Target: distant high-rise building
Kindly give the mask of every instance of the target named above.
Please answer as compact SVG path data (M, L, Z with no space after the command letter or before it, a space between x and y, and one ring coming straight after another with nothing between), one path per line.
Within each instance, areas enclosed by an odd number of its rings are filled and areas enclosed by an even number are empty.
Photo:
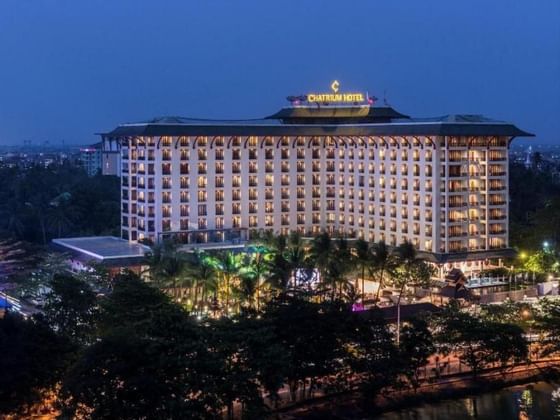
M134 242L145 239L158 242L167 237L174 237L185 243L219 241L244 238L258 231L268 230L285 235L293 230L309 236L324 231L347 237L386 242L393 247L408 240L424 255L437 264L475 264L481 267L484 260L512 255L508 242L508 146L515 136L532 136L509 123L491 120L477 115L451 115L440 118L418 119L409 118L390 107L374 107L367 94L338 93L338 84L332 84L333 93L290 97L292 105L263 120L237 121L215 121L173 117L132 124L124 124L102 135L104 142L118 143L122 149L122 237Z
M80 148L80 152L79 161L80 166L87 172L88 176L94 176L100 172L102 166L101 143L98 143L91 146L84 148Z

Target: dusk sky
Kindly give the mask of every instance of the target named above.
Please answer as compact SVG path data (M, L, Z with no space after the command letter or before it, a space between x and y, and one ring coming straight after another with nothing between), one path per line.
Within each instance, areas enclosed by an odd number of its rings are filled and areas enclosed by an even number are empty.
M98 140L95 133L109 130L121 123L168 115L211 118L256 118L270 114L286 104L286 95L327 90L332 80L339 79L342 90L365 91L382 99L385 91L389 103L402 113L420 117L473 112L508 121L538 135L536 141L550 143L560 141L560 0L518 0L334 1L318 0L270 1L102 0L0 0L0 144L21 144L24 140L89 144Z

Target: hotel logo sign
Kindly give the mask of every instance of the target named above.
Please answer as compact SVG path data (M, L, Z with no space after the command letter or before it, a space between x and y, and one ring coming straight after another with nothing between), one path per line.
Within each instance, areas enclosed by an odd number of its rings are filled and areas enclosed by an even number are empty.
M339 93L340 83L336 80L330 85L332 92L330 93L313 93L307 94L306 98L307 102L320 103L329 103L333 102L342 103L355 103L366 102L366 95L363 93Z
M298 105L303 102L321 104L339 103L344 104L362 104L366 103L370 105L374 103L373 102L367 93L357 92L340 92L340 82L336 80L330 84L331 92L319 93L308 93L307 95L295 96L288 96L288 100L294 105Z

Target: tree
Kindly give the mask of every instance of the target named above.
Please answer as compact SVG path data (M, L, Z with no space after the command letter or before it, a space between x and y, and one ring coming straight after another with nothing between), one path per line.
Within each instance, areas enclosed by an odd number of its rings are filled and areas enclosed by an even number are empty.
M541 299L536 309L535 324L536 328L540 331L542 336L541 343L543 355L548 355L556 353L560 351L560 301L551 299Z
M143 282L134 274L128 273L117 278L113 292L101 304L98 340L86 349L82 357L72 367L64 380L62 390L63 415L69 417L106 418L124 419L133 418L179 418L208 419L217 417L222 407L221 398L218 392L223 363L216 353L208 350L208 342L204 337L204 330L197 325L180 306L172 302L165 294Z
M32 319L26 320L16 314L9 313L0 320L0 369L0 414L16 416L22 418L32 418L34 407L54 392L70 361L70 347L64 338L56 334L45 324Z
M354 245L355 261L358 266L358 272L361 272L361 289L362 301L364 300L365 294L365 278L366 270L370 271L370 267L372 260L372 256L370 250L369 243L362 239L358 239ZM357 280L356 282L356 288L358 287Z
M435 347L432 334L428 328L428 324L424 319L416 318L412 318L403 328L401 334L401 340L399 349L399 353L401 358L401 364L405 375L411 387L416 391L420 385L419 374L421 368L427 365L428 359L435 351Z
M418 286L429 287L432 275L434 274L434 268L418 257L415 249L412 243L407 241L401 244L396 250L397 266L393 274L393 280L395 284L399 289L397 304L398 317L397 322L397 345L400 341L400 307L401 299L406 286Z
M358 381L364 405L366 409L374 405L376 397L382 389L396 382L399 371L398 352L393 342L393 337L379 311L376 310L353 314L353 318L349 332L350 336L349 353L350 357L348 362L353 372L358 375Z
M528 345L523 335L523 330L516 325L488 321L460 310L458 304L452 303L446 307L435 318L436 341L444 354L451 352L457 356L461 362L470 367L474 378L478 378L481 369L492 363L499 363L504 367L511 361L517 362L526 359L528 352Z
M279 348L279 352L285 355L285 364L282 368L284 377L289 389L291 398L294 402L300 389L302 397L311 396L317 385L319 379L335 375L343 370L346 351L342 338L343 327L343 316L350 313L346 306L343 312L335 302L315 303L303 296L284 295L269 302L262 316L265 324L274 336L274 341Z
M392 273L396 266L396 260L389 250L389 249L384 241L379 242L374 244L372 248L373 259L371 269L373 274L377 274L378 282L378 288L375 301L379 301L380 292L384 286L384 275Z
M230 251L219 253L216 260L216 267L222 278L222 283L220 288L225 296L225 306L226 314L229 314L230 310L230 299L232 286L236 286L233 282L238 282L239 276L243 261L243 255L239 253L235 253Z
M43 314L46 322L58 333L66 337L72 342L78 345L84 345L92 342L97 312L97 302L95 294L88 284L70 275L56 274L52 279L49 285L51 290L47 295L45 304L43 310Z
M194 312L198 314L202 313L202 307L205 302L209 292L217 290L216 277L216 271L211 259L205 252L194 252L189 255L187 262L187 274L192 280L194 289L193 306ZM201 295L201 298L199 302L199 291Z

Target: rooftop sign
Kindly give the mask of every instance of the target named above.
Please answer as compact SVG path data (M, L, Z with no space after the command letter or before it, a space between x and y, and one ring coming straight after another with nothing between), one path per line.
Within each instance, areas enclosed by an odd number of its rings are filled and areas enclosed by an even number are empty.
M308 93L307 95L297 96L292 96L288 97L289 101L296 105L300 104L301 102L316 103L366 103L370 105L373 103L373 99L368 97L367 93L359 92L339 92L340 84L336 79L330 86L332 92L318 93Z

